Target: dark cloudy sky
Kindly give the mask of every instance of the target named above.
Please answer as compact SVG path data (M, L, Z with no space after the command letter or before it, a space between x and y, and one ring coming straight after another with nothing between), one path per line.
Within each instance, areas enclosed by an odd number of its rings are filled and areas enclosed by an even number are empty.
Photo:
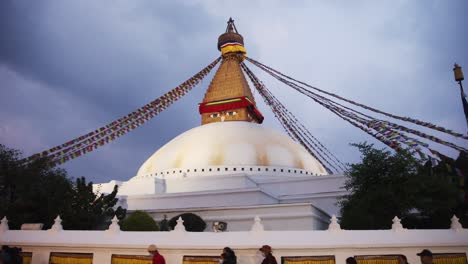
M386 1L199 1L125 1L1 0L0 8L0 143L21 150L27 155L52 147L106 124L145 104L176 86L219 56L216 46L217 38L225 29L227 19L231 16L235 19L237 28L244 37L249 56L308 83L389 112L432 122L460 132L466 131L458 87L454 81L452 69L454 61L460 63L468 76L468 0ZM72 161L64 166L74 178L83 175L96 182L106 182L112 179L125 180L135 175L140 165L156 150L175 136L200 124L197 107L209 82L208 78L191 93L141 128L90 154ZM307 126L315 135L345 162L359 161L359 153L348 144L366 140L383 146L325 110L252 68L270 88ZM280 130L279 124L264 104L258 106L266 117L265 125ZM439 149L448 155L456 155L445 148ZM444 137L462 145L467 143Z

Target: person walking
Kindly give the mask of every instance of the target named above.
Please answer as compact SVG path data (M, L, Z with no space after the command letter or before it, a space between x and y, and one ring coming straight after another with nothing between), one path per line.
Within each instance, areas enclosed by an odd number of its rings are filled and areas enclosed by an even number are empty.
M348 257L346 260L346 264L357 264L357 262L355 258L353 257Z
M237 258L234 251L230 248L229 247L225 247L223 250L224 258L222 263L225 264L237 264Z
M160 254L157 248L154 244L150 244L148 248L148 252L152 255L152 264L166 264L164 257Z
M433 255L431 251L427 249L425 249L416 255L419 256L420 256L421 263L424 264L433 264Z
M261 264L277 264L276 258L272 255L272 248L268 245L264 245L258 250L261 251L263 256L264 256L264 259Z

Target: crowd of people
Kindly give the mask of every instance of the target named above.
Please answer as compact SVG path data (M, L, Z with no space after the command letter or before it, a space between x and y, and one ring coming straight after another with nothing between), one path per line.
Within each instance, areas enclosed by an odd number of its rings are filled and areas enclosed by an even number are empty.
M1 249L0 254L0 264L22 264L21 248L13 247L9 247L4 245ZM237 257L234 251L230 247L225 247L219 259L219 264L237 264ZM271 246L267 245L263 245L259 250L264 258L261 264L277 264L277 260L273 255ZM166 264L165 259L159 252L155 244L148 247L148 251L152 257L152 264ZM416 255L420 257L421 264L433 264L433 255L431 251L427 249L425 249ZM398 259L398 264L409 264L405 255L400 255ZM350 257L346 259L346 264L357 264L356 257Z
M230 247L225 247L219 259L219 264L237 264L237 258L235 253ZM264 258L261 264L277 264L277 260L273 255L271 246L267 245L263 245L259 250ZM154 245L150 245L148 248L149 253L152 255L152 264L166 264L164 257L159 253L157 247ZM420 257L421 264L433 264L433 255L431 251L427 249L425 249L416 255ZM398 264L409 264L405 255L400 255L398 258ZM346 264L357 264L356 257L350 257L346 259Z
M219 264L237 264L237 257L234 251L230 247L225 247L222 252L219 259ZM264 258L261 264L277 264L276 258L272 254L272 248L268 245L263 245L259 250L262 254ZM156 245L151 244L148 248L148 252L152 255L152 264L166 264L164 257L160 254Z

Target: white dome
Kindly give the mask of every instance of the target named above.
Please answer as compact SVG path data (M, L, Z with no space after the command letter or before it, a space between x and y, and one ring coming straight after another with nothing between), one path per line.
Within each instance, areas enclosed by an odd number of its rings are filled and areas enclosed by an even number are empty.
M266 166L295 168L309 171L315 174L323 175L327 173L323 166L302 147L286 135L254 123L239 121L212 123L194 128L176 137L157 151L147 160L143 164L138 171L137 176L141 176L159 172L165 170L178 168L198 168L214 166Z

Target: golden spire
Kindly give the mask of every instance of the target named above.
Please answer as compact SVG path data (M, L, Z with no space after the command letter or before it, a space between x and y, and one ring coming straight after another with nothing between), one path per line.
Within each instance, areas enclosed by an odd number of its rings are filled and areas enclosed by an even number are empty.
M218 49L222 52L223 60L208 88L203 101L199 106L199 110L202 117L202 124L206 124L215 122L234 121L244 121L262 123L263 117L256 107L255 101L246 79L239 64L243 61L246 51L243 45L243 38L238 32L231 17L225 32L218 39Z

